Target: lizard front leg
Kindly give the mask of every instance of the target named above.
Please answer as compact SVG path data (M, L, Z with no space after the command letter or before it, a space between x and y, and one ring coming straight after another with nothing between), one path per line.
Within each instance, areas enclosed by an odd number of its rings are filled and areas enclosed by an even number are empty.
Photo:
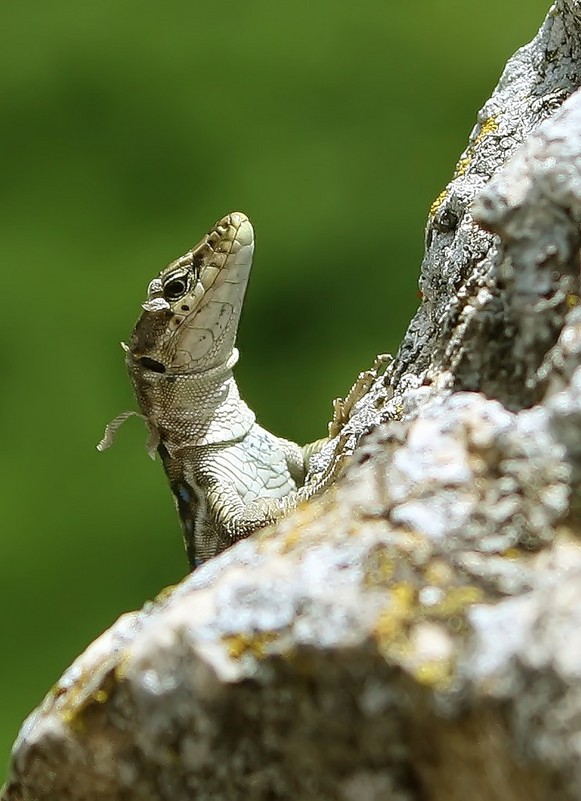
M258 529L274 523L294 511L300 503L305 502L321 491L333 481L338 471L338 461L315 482L296 489L281 498L259 497L249 502L242 498L234 482L216 481L209 481L203 488L207 503L207 531L212 533L211 538L219 551L239 540L245 538ZM196 565L200 559L208 558L204 554L206 550L206 532L201 531L196 539L200 541L196 546Z
M174 494L190 564L194 567L260 528L273 523L291 512L302 502L307 500L330 484L343 465L343 457L339 457L311 481L304 485L306 470L303 451L297 444L276 437L256 425L242 441L225 446L192 449L172 457L161 449L165 468Z

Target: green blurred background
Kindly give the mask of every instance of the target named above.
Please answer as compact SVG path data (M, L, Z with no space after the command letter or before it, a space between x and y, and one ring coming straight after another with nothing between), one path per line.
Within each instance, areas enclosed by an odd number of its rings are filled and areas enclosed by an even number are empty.
M238 376L243 394L268 429L302 442L323 435L334 395L341 395L378 350L394 351L417 304L417 283L427 208L449 179L480 107L492 90L508 56L535 33L547 8L547 0L421 0L417 2L314 0L228 2L83 0L20 1L1 4L1 208L3 385L2 515L0 547L1 637L0 762L5 762L19 725L76 655L123 612L137 607L187 571L179 529L161 467L145 457L145 428L136 420L125 425L113 449L101 455L95 449L106 421L134 405L118 342L129 335L149 281L161 267L188 248L225 212L240 209L251 215L257 232L257 256L238 341L242 355Z

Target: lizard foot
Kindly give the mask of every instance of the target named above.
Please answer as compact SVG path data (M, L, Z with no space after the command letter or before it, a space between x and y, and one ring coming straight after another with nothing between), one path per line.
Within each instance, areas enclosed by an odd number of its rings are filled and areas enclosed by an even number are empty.
M330 439L337 436L350 417L354 406L365 396L376 379L385 372L386 368L392 362L392 357L388 354L379 354L375 359L371 368L360 373L353 385L344 399L338 398L333 401L333 416L331 421L328 426L328 431Z

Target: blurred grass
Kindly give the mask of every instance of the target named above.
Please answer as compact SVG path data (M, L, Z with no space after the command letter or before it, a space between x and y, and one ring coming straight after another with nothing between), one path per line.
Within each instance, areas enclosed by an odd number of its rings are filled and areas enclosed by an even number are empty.
M145 431L137 421L125 426L114 449L101 456L94 449L106 422L122 409L134 407L118 344L131 330L148 282L161 267L192 245L218 217L231 210L244 209L256 225L258 248L239 341L243 359L237 372L243 393L266 427L302 442L323 435L332 397L341 394L378 351L394 351L417 304L417 280L427 208L448 180L481 105L492 90L508 56L535 33L548 6L539 0L497 0L467 5L465 0L427 0L414 4L359 0L357 4L296 0L291 4L139 0L91 3L56 0L47 4L23 0L0 8L2 30L0 236L4 286L0 331L3 340L2 535L0 541L1 643L0 759L5 759L21 722L73 658L123 611L135 608L186 571L178 525L159 464L152 464L144 454Z

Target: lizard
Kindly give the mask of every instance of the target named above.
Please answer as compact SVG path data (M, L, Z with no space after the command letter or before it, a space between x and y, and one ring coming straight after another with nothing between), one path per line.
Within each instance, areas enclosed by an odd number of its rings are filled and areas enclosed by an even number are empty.
M149 430L147 450L152 457L159 455L171 488L180 521L189 564L192 569L243 537L289 513L301 502L327 487L339 472L340 456L312 482L305 483L311 457L325 446L327 438L302 446L264 430L256 421L255 414L241 398L232 370L240 357L235 344L244 297L252 264L254 245L254 228L246 215L236 211L220 219L195 247L166 267L148 284L146 300L127 344L122 343L130 379L141 412L124 412L109 424L97 449L108 448L119 425L135 413L144 418ZM329 425L329 438L337 436L353 407L376 378L387 357L378 356L372 369L361 373L345 400L334 400L333 420Z

